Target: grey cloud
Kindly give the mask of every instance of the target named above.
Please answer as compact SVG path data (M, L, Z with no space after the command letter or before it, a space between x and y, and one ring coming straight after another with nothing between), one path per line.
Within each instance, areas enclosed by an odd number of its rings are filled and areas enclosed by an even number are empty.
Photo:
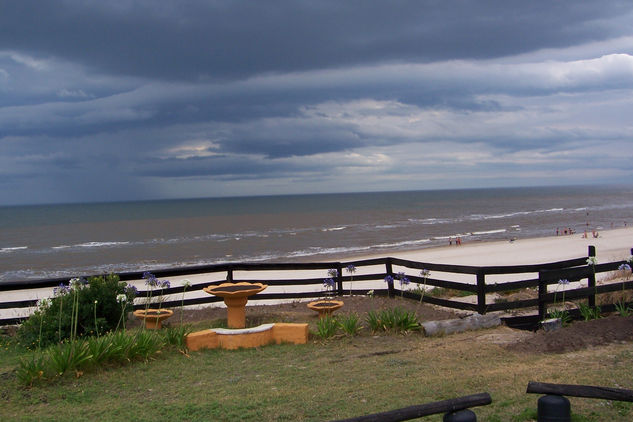
M578 168L598 153L630 146L633 79L633 6L627 1L526 2L522 1L351 1L294 1L256 2L129 0L112 2L0 0L0 170L2 187L0 202L54 200L56 188L61 200L105 197L118 199L158 196L168 184L179 196L206 194L201 188L208 179L221 192L238 185L246 193L258 192L258 183L282 186L285 180L300 180L321 191L352 189L367 182L386 190L405 186L380 176L388 173L410 182L405 188L446 187L451 183L491 182L501 171L520 168L531 185L538 170ZM607 154L591 162L597 174L627 173L620 161ZM422 168L434 168L433 182L419 177Z
M18 2L5 2L0 20L0 49L18 49L42 56L52 55L109 73L161 79L202 80L206 78L221 80L240 78L263 73L287 72L389 62L422 62L459 59L485 59L549 48L557 48L616 36L623 28L609 26L609 19L630 12L630 4L624 1L596 2L592 1L562 2L489 1L431 2L407 1L319 1L230 2L212 1L129 1L96 3L79 1L67 1L60 3L23 0Z

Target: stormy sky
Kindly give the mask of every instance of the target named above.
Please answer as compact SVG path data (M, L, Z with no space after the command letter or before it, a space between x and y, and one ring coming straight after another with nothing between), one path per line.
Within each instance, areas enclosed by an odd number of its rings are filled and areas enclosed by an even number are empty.
M336 1L88 0L0 0L0 204L69 202L304 193L548 185L629 182L633 179L633 2L624 1L401 1Z

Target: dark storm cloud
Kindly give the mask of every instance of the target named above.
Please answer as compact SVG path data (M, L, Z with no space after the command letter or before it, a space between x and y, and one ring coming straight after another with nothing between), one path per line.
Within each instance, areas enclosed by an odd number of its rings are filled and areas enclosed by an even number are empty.
M128 1L96 2L76 1L4 0L0 17L0 49L18 50L42 57L53 56L86 66L98 72L152 78L189 80L242 78L267 72L280 73L390 62L424 62L459 59L488 59L548 48L558 48L617 36L623 30L609 20L630 10L629 2L561 1L388 1L276 1L268 2L184 1Z
M456 187L470 187L476 180L493 181L512 168L515 179L530 182L532 175L546 170L554 183L562 181L551 169L572 175L568 169L587 168L586 176L614 180L631 172L619 151L630 149L633 106L633 5L627 1L274 1L266 2L138 0L82 1L0 1L0 203L236 194L288 193L289 186L303 192L302 182L319 191L355 190L379 185L381 189L432 188L435 180L449 180Z

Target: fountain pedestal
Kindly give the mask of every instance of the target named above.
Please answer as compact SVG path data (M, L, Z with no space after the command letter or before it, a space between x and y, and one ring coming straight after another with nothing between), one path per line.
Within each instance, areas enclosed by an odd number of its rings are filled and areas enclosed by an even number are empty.
M209 286L203 289L206 293L221 297L227 307L227 323L229 328L245 328L246 323L245 312L245 307L248 301L248 297L256 294L267 288L267 285L256 283L241 282L237 283L225 283L215 286Z

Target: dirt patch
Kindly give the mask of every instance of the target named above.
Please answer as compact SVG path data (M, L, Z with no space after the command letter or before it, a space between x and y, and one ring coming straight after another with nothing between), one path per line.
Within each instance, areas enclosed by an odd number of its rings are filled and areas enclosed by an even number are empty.
M506 346L510 350L531 353L563 353L616 342L633 342L633 317L624 317L613 315L603 318L587 321L575 321L556 331L547 332L540 330L527 337Z
M333 314L334 316L355 313L359 316L361 320L365 320L368 311L399 307L416 314L419 321L441 320L459 318L458 314L427 304L419 304L418 302L406 299L377 296L372 298L365 296L347 296L342 298L335 298L344 302L344 306ZM306 322L313 326L318 319L318 313L306 307L308 302L294 302L271 305L259 305L247 306L246 311L247 326L254 326L265 323L276 322L282 322L295 323ZM186 309L183 314L183 321L187 323L194 323L226 319L226 308L220 307L205 307L197 309ZM168 323L180 323L180 309L174 309L174 315ZM131 327L139 325L139 321L132 317L129 321Z

